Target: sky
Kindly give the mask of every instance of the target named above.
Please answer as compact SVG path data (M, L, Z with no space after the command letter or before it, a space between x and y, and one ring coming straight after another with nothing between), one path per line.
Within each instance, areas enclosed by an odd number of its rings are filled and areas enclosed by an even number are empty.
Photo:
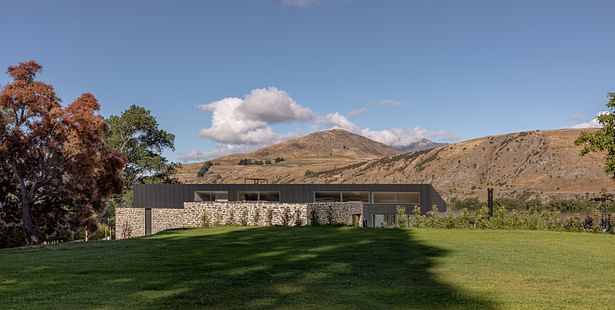
M102 116L118 115L132 104L144 106L157 118L161 128L176 135L175 150L164 152L173 161L205 160L231 152L247 150L326 128L342 128L399 148L423 138L449 143L482 136L528 130L597 126L594 117L606 109L607 93L615 91L615 24L612 16L615 0L565 1L507 1L407 0L369 1L365 0L125 1L21 1L2 2L0 66L4 68L32 58L44 66L39 79L52 84L66 105L86 91L100 99ZM0 76L2 86L10 81L6 74Z

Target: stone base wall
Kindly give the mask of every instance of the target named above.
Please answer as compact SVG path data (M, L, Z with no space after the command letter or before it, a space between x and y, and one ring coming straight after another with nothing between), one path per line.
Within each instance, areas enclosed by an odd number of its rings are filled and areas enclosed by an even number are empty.
M116 222L116 239L123 239L135 237L144 236L145 234L145 209L133 208L116 208L115 220Z
M152 223L151 232L154 234L164 230L178 228L190 228L206 226L228 225L259 226L294 226L338 224L353 225L353 214L361 214L362 203L342 203L338 202L318 203L288 203L231 201L229 202L186 202L183 209L163 209L155 208L151 209L152 215ZM126 237L121 234L122 225L130 223L132 231L129 237L145 236L145 214L144 209L126 208L118 208L116 212L116 223L121 226L117 230L116 239L122 239Z

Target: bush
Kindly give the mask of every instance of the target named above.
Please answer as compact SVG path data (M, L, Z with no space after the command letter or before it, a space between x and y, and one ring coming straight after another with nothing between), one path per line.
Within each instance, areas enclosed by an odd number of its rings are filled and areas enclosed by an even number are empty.
M197 173L197 177L204 177L204 176L209 169L212 165L213 164L209 161L208 161L203 164L203 165Z
M282 215L282 226L290 226L291 218L290 210L287 208L283 208Z
M211 227L212 225L211 220L208 215L206 211L205 211L201 217L201 222L202 227Z
M235 211L232 207L230 208L229 209L229 216L225 224L226 225L234 225L235 223Z
M298 209L296 209L294 214L295 220L294 222L295 226L302 226L303 224L301 217L301 211Z
M245 207L244 207L241 212L240 219L240 224L243 226L247 226L248 224L248 209Z
M266 222L267 226L272 226L273 222L273 210L271 209L267 209L266 216Z
M254 214L253 221L253 225L255 226L259 226L260 224L261 218L260 209L258 208L256 208Z
M6 248L24 246L25 242L23 230L21 226L6 226L4 227L0 227L0 248Z
M310 212L310 225L315 226L316 226L320 225L320 221L319 218L318 213L315 209L311 209Z
M397 207L396 205L397 217L397 226L401 228L408 227L408 218L405 212L405 208L398 205Z
M413 227L420 228L424 228L425 226L425 218L421 213L420 207L419 206L415 206L413 209L412 226Z

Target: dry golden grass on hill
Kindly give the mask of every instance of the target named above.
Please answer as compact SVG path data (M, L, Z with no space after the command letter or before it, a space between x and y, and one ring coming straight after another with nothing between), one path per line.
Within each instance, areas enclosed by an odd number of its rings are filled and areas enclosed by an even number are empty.
M268 178L271 183L432 183L445 199L472 197L484 198L487 187L494 187L499 196L528 198L537 197L585 198L615 186L615 181L603 172L604 155L594 153L584 157L579 157L579 147L574 145L574 140L582 130L576 129L522 132L475 139L416 153L397 154L396 150L358 135L339 130L321 132L285 142L249 153L229 156L214 160L215 164L204 178L196 178L196 173L202 164L187 164L178 176L184 181L194 183L243 183L246 177ZM240 158L266 159L277 156L288 158L285 162L261 166L241 166L237 164ZM313 173L306 175L307 169Z

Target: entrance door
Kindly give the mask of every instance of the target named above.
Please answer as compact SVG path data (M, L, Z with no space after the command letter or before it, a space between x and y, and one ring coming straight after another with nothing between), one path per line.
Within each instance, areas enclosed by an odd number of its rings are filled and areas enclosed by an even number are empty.
M373 227L376 228L383 228L385 227L385 223L384 214L374 214L373 223Z

